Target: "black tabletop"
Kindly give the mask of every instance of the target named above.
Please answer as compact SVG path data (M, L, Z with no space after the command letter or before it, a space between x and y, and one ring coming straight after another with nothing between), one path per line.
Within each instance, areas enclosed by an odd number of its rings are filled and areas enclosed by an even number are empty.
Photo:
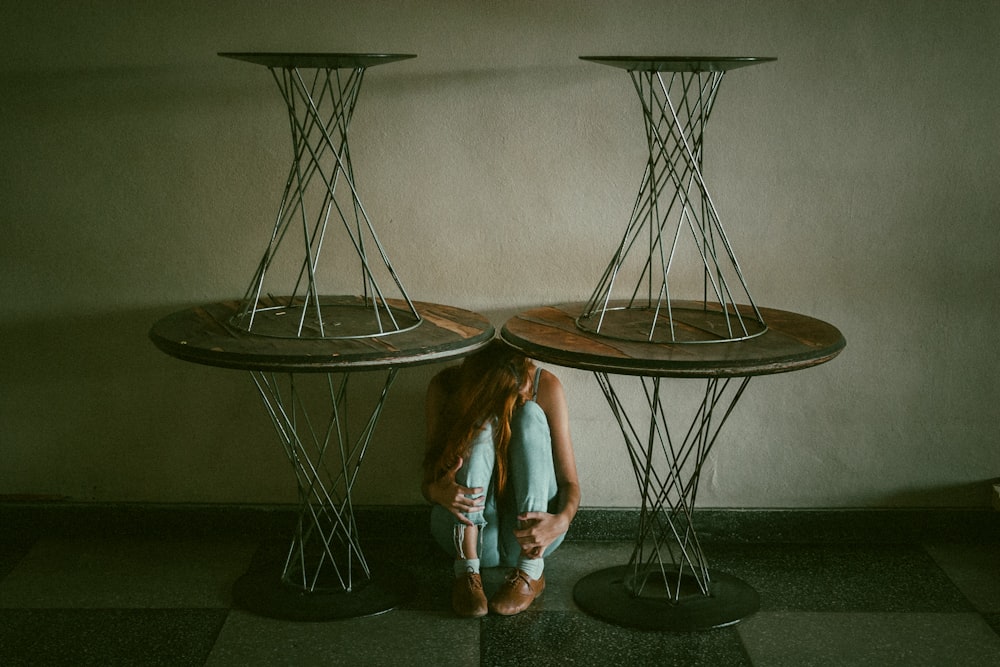
M700 56L580 56L583 60L634 71L691 72L719 72L777 60L772 57L722 57Z
M363 68L417 57L413 54L381 54L359 53L321 53L267 52L220 52L220 56L262 65L271 68L315 68L332 69L349 68L353 69Z

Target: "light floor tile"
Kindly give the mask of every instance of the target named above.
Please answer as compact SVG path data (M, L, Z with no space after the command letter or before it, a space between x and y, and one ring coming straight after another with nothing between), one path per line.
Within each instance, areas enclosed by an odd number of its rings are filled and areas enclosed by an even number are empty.
M581 667L633 666L655 665L659 667L739 667L752 665L742 647L738 636L732 627L702 632L680 633L650 632L620 627L602 622L580 613L564 612L541 612L533 608L517 616L507 618L490 616L483 620L483 667L501 667L551 665L573 665Z
M231 612L206 663L207 667L251 667L257 665L272 667L284 665L369 665L463 667L479 665L479 620L457 619L449 614L396 610L377 616L319 623L292 622L265 618L238 611Z
M1000 638L977 613L807 613L774 612L758 614L736 626L755 667L817 667L828 665L839 667L868 665L911 667L953 665L973 666L1000 665Z
M1000 544L952 544L925 545L927 550L978 611L983 612L1000 612Z
M564 542L553 555L547 558L545 568L546 588L542 595L532 606L544 611L573 611L578 609L573 598L573 591L576 584L580 579L594 571L627 563L632 547L631 543L615 542L600 542L584 543ZM493 573L487 573L484 577L484 588L489 595L502 584L506 570L499 569Z
M0 608L168 608L229 607L232 584L248 567L255 547L253 543L234 540L103 538L53 538L39 540L0 583Z

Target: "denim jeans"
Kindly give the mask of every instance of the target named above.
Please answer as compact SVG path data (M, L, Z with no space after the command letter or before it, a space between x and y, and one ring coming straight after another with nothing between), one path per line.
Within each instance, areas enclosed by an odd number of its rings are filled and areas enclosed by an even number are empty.
M497 498L494 476L496 454L492 424L488 423L473 439L468 457L456 474L456 482L462 486L483 488L486 499L483 511L465 514L479 529L479 558L482 567L516 566L521 551L513 532L517 527L517 516L525 512L553 510L558 488L552 456L551 436L544 411L534 401L529 401L516 410L511 420L511 439L509 445L508 483L503 498ZM458 556L456 542L461 545L461 537L466 527L442 506L436 505L432 508L431 527L434 538L452 556ZM547 556L558 547L565 536L561 536L545 550Z

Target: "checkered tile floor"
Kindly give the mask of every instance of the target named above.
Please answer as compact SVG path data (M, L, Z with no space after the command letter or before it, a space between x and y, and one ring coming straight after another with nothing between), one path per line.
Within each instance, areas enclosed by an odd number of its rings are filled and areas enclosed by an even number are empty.
M260 543L258 539L235 537L180 537L173 531L168 535L85 537L61 534L0 538L0 665L435 665L715 665L906 665L1000 665L1000 543L705 544L713 567L745 579L761 594L761 611L733 627L683 634L631 630L607 624L582 613L573 601L573 584L587 572L626 562L630 546L626 542L568 541L546 563L547 590L530 610L514 618L457 619L449 612L450 564L429 542L371 543L370 552L393 561L413 576L417 593L402 607L378 616L331 622L289 622L260 617L238 608L231 600L231 585L247 568ZM487 593L501 582L503 572L489 571L485 577Z

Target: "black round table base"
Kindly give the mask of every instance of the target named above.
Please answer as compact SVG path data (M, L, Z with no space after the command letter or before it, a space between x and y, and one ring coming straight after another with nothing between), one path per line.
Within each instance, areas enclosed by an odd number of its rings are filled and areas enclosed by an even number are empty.
M689 631L710 629L734 624L759 610L759 596L753 588L739 578L716 571L710 572L709 595L693 592L686 593L682 584L682 592L677 601L653 595L634 596L627 588L625 582L632 572L631 566L616 566L591 573L578 581L574 589L574 599L579 607L596 618L616 625L646 630L671 631Z
M242 608L262 616L295 621L331 621L382 614L398 607L410 598L414 589L414 583L410 574L397 568L387 567L379 570L372 570L372 578L356 582L350 591L336 590L309 592L282 582L280 568L274 569L254 568L238 579L233 586L234 601Z

